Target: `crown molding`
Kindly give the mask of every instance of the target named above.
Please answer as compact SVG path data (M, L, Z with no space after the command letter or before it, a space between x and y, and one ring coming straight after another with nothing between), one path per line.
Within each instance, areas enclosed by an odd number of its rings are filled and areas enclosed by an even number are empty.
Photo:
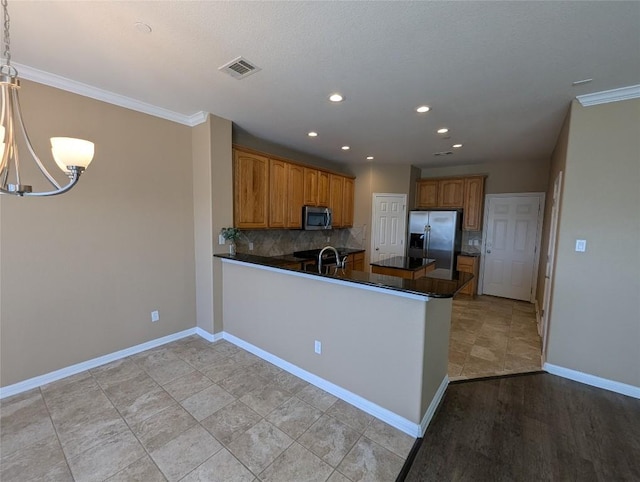
M26 65L15 63L11 63L19 72L19 78L25 79L87 97L150 115L192 127L205 122L208 116L207 112L201 111L191 115L182 114L150 104L66 78L55 74L33 68Z
M577 96L575 97L583 107L589 106L637 98L640 98L640 84L626 87L588 94Z

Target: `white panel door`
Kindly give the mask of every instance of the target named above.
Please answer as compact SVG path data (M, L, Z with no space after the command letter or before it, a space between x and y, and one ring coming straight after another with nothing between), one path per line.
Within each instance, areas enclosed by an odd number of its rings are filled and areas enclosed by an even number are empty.
M374 193L373 198L372 237L372 245L371 262L375 262L395 256L405 256L405 239L407 215L406 210L406 195L402 194L384 194Z
M527 301L531 301L534 274L537 270L535 265L541 203L541 197L537 195L508 197L496 196L488 196L487 208L488 212L483 279L483 294Z

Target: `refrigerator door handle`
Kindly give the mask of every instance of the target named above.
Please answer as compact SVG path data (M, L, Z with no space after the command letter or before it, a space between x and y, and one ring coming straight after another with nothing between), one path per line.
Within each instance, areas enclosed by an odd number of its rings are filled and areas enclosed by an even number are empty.
M429 256L429 248L430 240L431 226L426 224L425 229L426 237L426 241L424 245L423 254L423 258L428 258Z

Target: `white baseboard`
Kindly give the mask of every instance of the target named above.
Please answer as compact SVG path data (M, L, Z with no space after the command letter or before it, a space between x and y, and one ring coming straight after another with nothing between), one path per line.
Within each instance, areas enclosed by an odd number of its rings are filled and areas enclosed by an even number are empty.
M592 386L608 390L635 398L640 399L640 387L635 386L599 377L578 371L562 367L548 363L544 363L543 369L549 373L565 378L569 379Z
M421 422L420 427L420 437L422 437L426 431L444 395L449 382L448 376L446 374L441 383L424 416Z
M197 333L202 336L195 327L177 333L156 339L128 348L70 366L8 386L0 388L0 399L21 393L90 369L145 351Z
M212 334L202 328L196 327L195 330L195 334L199 335L201 337L210 342L215 342L224 338L222 332L216 333L217 334Z
M421 424L416 424L401 416L343 388L313 374L239 338L226 332L222 332L224 339L251 353L308 382L315 386L324 390L409 435L413 437L422 437L422 429ZM449 379L445 377L441 386L443 394ZM433 412L437 406L437 401L433 408ZM426 423L430 420L430 416Z

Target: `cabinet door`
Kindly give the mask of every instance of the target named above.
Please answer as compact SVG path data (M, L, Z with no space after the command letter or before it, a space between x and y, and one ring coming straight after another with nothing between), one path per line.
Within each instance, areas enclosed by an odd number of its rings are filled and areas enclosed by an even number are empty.
M318 171L318 190L317 205L320 206L328 207L330 203L330 177L328 172L322 171Z
M265 157L234 149L234 226L238 228L254 229L259 228L264 228L268 227L269 173L269 160Z
M343 223L343 207L344 185L344 177L332 174L330 174L329 177L330 199L329 206L333 211L333 221L332 223L333 227L342 227Z
M445 208L462 208L464 199L464 179L443 179L438 181L438 207Z
M457 265L456 269L459 271L474 274L474 279L461 290L460 289L459 293L468 295L475 296L477 288L477 280L479 269L478 258L469 256L459 255L457 259Z
M298 165L292 164L287 164L287 207L286 228L302 228L302 209L304 202L304 168Z
M352 269L356 271L364 271L365 268L364 263L364 252L360 252L362 253L356 253L351 256L353 256L353 260Z
M269 180L270 189L269 202L269 227L274 228L284 228L286 223L287 201L287 163L279 160L270 159L270 173Z
M463 230L472 231L480 231L482 227L484 188L484 176L477 176L465 178L463 214Z
M304 196L303 205L310 205L314 206L318 205L318 170L305 167L303 172L304 178L304 191L303 198Z
M420 180L417 185L416 200L416 208L433 208L438 207L438 180Z
M343 206L343 227L353 227L354 209L354 180L350 178L344 178Z

